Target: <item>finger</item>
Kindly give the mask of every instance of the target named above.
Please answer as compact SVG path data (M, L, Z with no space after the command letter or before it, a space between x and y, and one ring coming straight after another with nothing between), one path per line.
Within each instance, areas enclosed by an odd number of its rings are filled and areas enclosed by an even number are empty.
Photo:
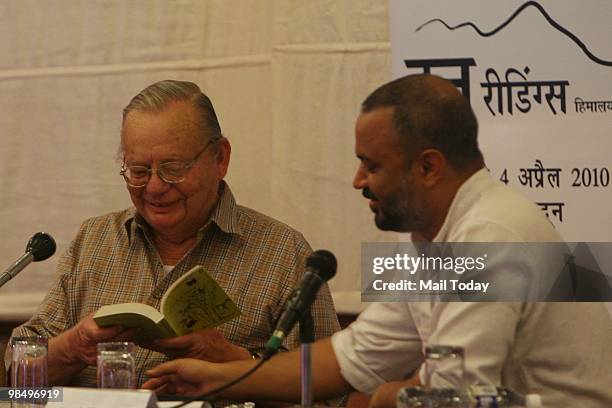
M142 384L142 388L147 389L152 389L154 390L160 388L165 387L167 383L167 381L166 377L157 377L155 378L151 378L146 381Z
M144 384L143 382L142 388L147 389L153 390L157 394L161 395L176 394L176 386L172 381L172 377L168 376L147 380Z
M114 326L105 327L101 328L96 326L97 328L96 332L93 337L97 339L103 340L107 340L112 339L119 335L125 329L119 325Z
M149 389L154 390L158 387L160 386L159 379L160 378L151 378L153 379L146 380L141 386L142 389Z
M116 341L129 341L133 340L137 336L140 331L140 330L136 328L132 328L130 329L124 330L118 334L115 338Z
M183 349L189 347L193 342L193 335L189 334L187 335L179 336L171 338L163 339L158 339L152 342L154 347L168 349Z
M176 364L181 360L173 360L159 365L153 368L146 371L145 374L149 377L160 377L169 374L177 372L177 368Z

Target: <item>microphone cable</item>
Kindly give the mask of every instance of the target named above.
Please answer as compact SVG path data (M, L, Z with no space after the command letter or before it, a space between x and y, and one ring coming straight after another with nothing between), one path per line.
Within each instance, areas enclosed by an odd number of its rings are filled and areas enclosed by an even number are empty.
M260 359L258 363L246 372L235 379L229 382L215 388L203 394L193 397L191 397L177 405L170 407L173 408L179 408L196 401L210 402L208 398L225 390L233 386L242 381L251 375L261 367L268 359Z

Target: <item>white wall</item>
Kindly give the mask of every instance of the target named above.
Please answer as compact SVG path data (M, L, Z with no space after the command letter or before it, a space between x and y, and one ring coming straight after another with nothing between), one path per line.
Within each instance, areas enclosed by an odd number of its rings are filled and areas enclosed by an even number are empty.
M57 0L43 1L5 0L0 3L0 257L2 269L21 255L30 236L41 229L52 234L58 242L58 254L66 248L83 219L130 205L116 159L121 110L133 95L157 80L171 78L195 81L213 99L224 133L232 141L233 153L228 179L239 202L277 218L302 231L313 247L332 250L339 259L338 275L331 284L339 310L358 310L360 242L371 240L396 240L396 235L377 232L364 199L350 186L357 163L353 153L353 125L361 100L377 86L391 78L387 0L349 0L257 0L97 1ZM0 318L21 318L31 313L47 290L59 255L30 267L0 290Z

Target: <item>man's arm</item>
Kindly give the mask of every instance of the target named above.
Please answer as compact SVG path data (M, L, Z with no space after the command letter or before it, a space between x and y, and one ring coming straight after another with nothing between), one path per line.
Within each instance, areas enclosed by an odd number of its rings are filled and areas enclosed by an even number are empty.
M92 314L86 316L76 323L72 320L70 310L74 307L70 303L69 293L80 288L75 287L72 278L78 251L78 237L62 257L58 265L58 272L50 290L41 304L37 312L29 321L18 327L12 332L12 337L40 335L48 338L48 380L50 385L66 385L79 373L89 365L96 365L97 343L104 341L124 341L133 338L134 331L125 331L120 327L99 328L92 319ZM5 362L10 361L10 351L7 347Z
M422 344L410 306L400 302L388 303L375 303L362 312L355 323L332 338L323 339L314 343L312 351L313 373L313 390L315 399L326 399L343 394L355 387L361 391L372 392L385 382L403 379L416 370L422 361ZM235 379L253 367L257 362L252 360L221 364L216 364L193 360L176 360L159 366L146 373L152 378L143 386L157 391L190 395L199 395L211 389ZM255 399L297 401L300 396L300 355L296 350L275 356L251 377L220 395L233 399ZM416 318L425 318L417 313Z
M408 387L413 387L421 384L420 383L418 374L407 380L391 382L386 383L378 387L370 399L368 406L370 408L395 408L397 405L397 394L401 388Z
M152 378L142 385L145 388L186 395L199 395L212 389L235 379L257 364L258 360L237 361L223 364L218 364L189 359L181 359L165 363L145 373ZM301 394L300 354L297 350L277 355L262 365L260 369L242 382L221 393L221 397L242 400L251 400L256 399L298 402ZM333 350L330 337L314 343L312 349L313 395L316 400L329 399L350 392L352 388L341 375L339 365Z
M73 377L89 365L96 365L97 353L97 343L111 341L126 341L131 340L136 330L125 330L119 326L103 328L98 327L90 314L73 327L56 337L50 339L48 347L48 381L50 385L61 385L68 384Z
M76 323L71 318L68 292L71 285L72 272L74 268L77 249L77 239L75 239L59 261L55 277L50 289L34 315L26 322L13 330L11 337L30 336L42 336L49 339L48 348L48 377L51 385L55 384L54 380L63 380L56 384L65 384L76 373L85 367L84 363L79 364L80 368L76 370L76 365L71 353L70 346L71 340L66 338L69 334L69 328ZM5 355L5 364L10 367L10 347L7 348ZM60 374L65 368L65 374Z
M92 315L88 315L75 326L54 337L49 339L47 356L48 362L48 381L50 385L64 385L69 383L71 379L89 365L96 365L97 351L97 343L108 341L126 341L131 340L136 330L125 330L118 326L99 328L92 319ZM13 337L20 336L39 335L29 327L20 327L13 332ZM8 346L4 357L8 368L10 364L10 350Z

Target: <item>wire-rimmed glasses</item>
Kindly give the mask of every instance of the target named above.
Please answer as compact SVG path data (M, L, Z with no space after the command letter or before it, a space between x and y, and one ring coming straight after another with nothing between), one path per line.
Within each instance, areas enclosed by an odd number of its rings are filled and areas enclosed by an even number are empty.
M157 169L139 165L127 165L122 162L121 170L119 174L123 176L127 184L131 187L140 188L146 185L154 172L163 181L170 184L176 184L184 181L188 172L195 164L200 157L208 148L214 140L209 140L205 146L192 160L186 161L171 161L162 163L158 165Z

